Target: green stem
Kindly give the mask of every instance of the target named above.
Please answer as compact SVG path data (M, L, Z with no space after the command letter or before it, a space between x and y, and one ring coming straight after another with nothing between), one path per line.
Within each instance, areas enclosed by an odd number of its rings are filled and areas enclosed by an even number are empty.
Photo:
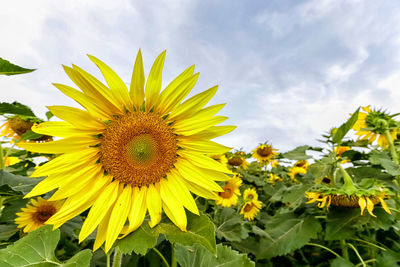
M359 259L360 259L360 263L365 267L367 266L362 258L359 253L357 249L350 243L348 243L348 246L352 248L356 254Z
M169 263L167 261L160 251L154 247L152 249L157 253L162 260L166 267L170 267Z
M352 192L356 191L356 189L353 182L351 177L350 176L346 171L341 165L339 162L338 166L342 173L345 186L346 191Z
M346 242L343 238L342 240L340 240L341 249L342 251L342 255L345 260L349 261L349 256Z
M355 239L351 239L353 240L366 243L367 244L371 246L375 247L384 251L386 251L386 249L375 244L361 239L353 238Z
M114 254L113 267L120 267L122 262L122 257L123 255L119 248L117 246L114 250Z
M177 261L175 253L175 247L174 243L171 243L171 267L177 267Z
M389 144L389 147L393 161L398 165L399 164L399 160L398 155L395 148L392 138L392 137L389 130L385 130L385 135Z
M329 248L319 244L315 243L307 243L304 245L307 245L319 247L324 249L330 252L335 255L335 256L340 258L340 255L335 252Z
M4 169L5 161L4 163L3 153L3 149L0 143L0 170Z
M374 262L378 260L375 259L368 259L370 260L365 260L364 262L365 264L368 263ZM363 263L359 263L355 266L358 267L360 266L363 265Z
M109 267L111 266L111 258L110 260L111 256L110 253L107 253L106 256L106 266Z

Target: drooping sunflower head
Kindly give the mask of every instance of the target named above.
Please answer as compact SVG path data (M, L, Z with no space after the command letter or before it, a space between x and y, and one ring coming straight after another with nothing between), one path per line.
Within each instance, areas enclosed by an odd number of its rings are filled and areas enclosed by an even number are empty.
M260 145L251 152L253 152L252 157L256 159L259 162L263 164L268 164L278 153L275 152L279 150L273 148L272 145L264 144L262 144Z
M36 199L31 199L31 205L27 204L26 208L22 208L20 212L16 213L17 217L14 222L18 225L17 228L23 228L24 233L27 233L37 229L45 224L48 219L59 211L62 205L62 201L49 201L40 197Z
M241 194L239 189L242 184L242 180L239 175L240 174L235 174L233 178L225 182L225 184L222 189L223 189L223 192L218 192L219 199L217 201L216 199L216 204L225 207L229 207L237 205L238 201L238 196L242 195Z
M380 147L386 148L390 145L385 134L385 131L388 130L393 141L397 139L397 122L389 114L384 111L380 110L371 110L369 105L361 109L365 112L359 112L357 120L353 127L360 140L366 140L371 143L375 141L378 137L378 143Z
M240 151L228 156L227 157L227 164L232 167L237 168L247 169L249 164L244 156L246 154L242 154L245 152Z
M82 91L60 84L54 84L59 90L79 103L85 110L64 106L51 106L48 110L64 121L51 121L32 126L32 130L37 133L61 137L61 140L40 144L22 144L23 148L36 152L62 154L57 158L39 167L31 176L48 176L29 193L28 197L39 195L58 188L50 200L67 199L60 211L47 222L57 227L89 208L90 210L79 235L80 242L97 228L97 234L94 246L95 251L105 242L105 250L109 251L116 239L132 232L140 226L148 212L150 216L149 226L153 227L160 222L163 211L182 231L186 230L187 222L185 208L198 215L198 210L191 193L204 197L217 200L222 189L215 181L225 181L231 179L227 174L231 173L226 166L210 158L211 155L223 154L232 149L209 140L234 130L235 126L216 126L228 118L216 115L225 104L204 107L218 90L215 86L184 101L198 80L198 73L194 74L194 66L188 68L177 77L161 92L162 72L166 52L161 53L154 62L146 82L140 49L136 59L129 90L118 75L104 63L95 57L88 56L99 68L105 79L107 86L77 66L64 67L67 74Z
M247 202L258 200L258 195L256 191L256 189L252 188L247 188L243 193L243 199L246 203Z
M255 201L245 202L241 209L240 214L243 214L246 219L250 221L254 220L254 219L260 211L260 210L262 206L262 202L257 200L253 200Z

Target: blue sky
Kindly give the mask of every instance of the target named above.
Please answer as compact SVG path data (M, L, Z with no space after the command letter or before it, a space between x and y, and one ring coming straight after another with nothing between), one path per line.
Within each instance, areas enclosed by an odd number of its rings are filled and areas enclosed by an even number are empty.
M320 135L331 127L341 125L358 106L370 105L385 108L391 112L399 112L400 90L400 1L325 0L291 1L240 1L236 0L204 1L130 1L126 0L106 1L40 1L9 1L0 8L1 27L0 56L22 66L39 69L31 74L11 77L0 77L1 101L18 101L31 106L38 116L44 117L46 105L77 105L57 91L52 82L71 84L60 65L76 64L99 77L100 73L85 55L92 54L106 62L126 81L130 80L134 60L138 49L142 49L147 74L156 55L166 49L167 53L163 76L165 85L188 66L195 64L200 76L194 94L218 83L219 90L212 103L227 103L221 114L231 117L227 123L239 126L234 132L218 140L224 144L249 151L262 142L269 141L280 150L285 151L299 145L308 144L316 145Z

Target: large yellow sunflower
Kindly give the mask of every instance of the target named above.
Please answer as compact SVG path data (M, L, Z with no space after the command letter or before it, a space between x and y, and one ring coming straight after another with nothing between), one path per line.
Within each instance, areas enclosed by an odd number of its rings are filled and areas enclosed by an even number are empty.
M225 182L225 184L223 188L223 192L218 192L219 198L220 199L216 200L216 204L225 207L230 207L238 204L238 196L241 195L240 190L241 189L239 189L242 184L242 180L239 175L240 174L235 174L235 176L231 179Z
M391 118L393 117L381 110L371 110L369 105L365 107L361 107L364 112L359 112L357 120L352 129L356 131L355 135L358 135L360 140L366 140L370 143L374 142L377 139L378 144L383 148L389 148L389 143L385 134L385 130L388 129L392 140L397 140L397 128L396 121ZM382 125L382 121L387 122Z
M63 138L55 141L41 144L26 143L21 145L25 149L36 152L62 154L55 159L37 169L31 176L47 176L26 197L39 195L58 188L50 200L67 199L60 211L47 222L56 228L89 208L91 208L79 234L79 241L83 240L97 228L97 234L93 250L97 250L105 241L105 251L108 252L117 238L129 234L141 225L148 210L150 217L149 225L153 227L160 222L162 210L182 231L186 231L187 220L185 208L198 215L198 210L191 192L205 198L218 199L216 192L224 191L215 181L225 181L231 178L223 173L231 173L225 166L208 156L225 153L232 149L209 140L234 130L235 126L215 126L228 118L214 115L223 108L224 104L215 105L204 107L217 91L217 85L182 102L192 89L197 81L199 73L193 74L194 66L189 67L176 78L161 92L162 72L166 52L161 53L154 62L146 82L140 49L135 62L129 91L122 79L111 68L93 56L88 56L99 68L105 79L107 86L77 66L64 67L67 74L82 91L60 84L54 84L60 91L77 101L85 110L64 106L50 106L49 110L63 121L46 122L32 127L33 131Z
M61 209L62 201L49 201L40 197L36 199L31 199L30 201L32 205L27 204L26 208L22 208L20 212L16 213L17 217L15 220L18 228L25 228L22 230L26 233L35 230L44 225L47 220L57 212Z
M262 144L260 145L251 152L253 152L252 157L256 159L259 162L263 164L268 164L278 153L274 152L279 150L272 147L272 145Z

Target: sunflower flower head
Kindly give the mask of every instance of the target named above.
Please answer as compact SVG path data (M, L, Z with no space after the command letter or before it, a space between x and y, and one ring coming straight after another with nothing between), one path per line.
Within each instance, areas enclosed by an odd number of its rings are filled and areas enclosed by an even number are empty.
M249 202L253 201L258 200L258 195L256 191L256 189L252 188L247 188L243 193L243 199L245 202Z
M262 206L262 202L258 200L252 200L254 201L245 202L241 209L240 214L243 214L246 219L250 221L254 220L254 219L260 211L260 210Z
M24 118L18 115L14 115L14 116L7 118L6 122L0 126L1 132L0 131L0 136L2 136L15 139L15 140L20 139L21 139L22 134L23 135L30 130L33 125L38 122L41 122L41 120L37 118ZM36 138L31 139L26 141L35 142L44 142L52 140L52 138L51 137L47 135L43 135L43 136Z
M300 160L298 161L294 164L294 167L302 168L306 170L307 172L310 164L307 160Z
M212 159L210 155L224 154L232 149L209 140L233 131L234 126L216 126L228 118L215 115L223 108L224 103L205 107L217 90L217 85L184 101L198 80L199 73L194 73L194 66L189 67L178 76L162 90L162 72L166 52L161 53L154 62L146 81L143 67L141 51L139 50L134 66L129 90L121 78L103 62L95 57L89 56L103 74L106 84L101 82L93 76L77 66L67 67L63 69L80 90L61 84L54 84L61 92L78 102L85 109L80 109L66 106L50 106L49 110L63 121L49 121L33 126L32 130L37 133L60 137L61 139L46 143L25 143L20 146L34 152L62 154L33 171L32 177L48 176L26 196L31 197L57 189L50 200L67 199L59 211L45 223L53 224L55 228L90 208L79 235L80 242L97 229L97 234L93 249L97 249L105 243L105 252L109 251L117 238L122 238L141 226L147 213L149 214L149 224L152 228L160 222L163 211L177 227L186 232L187 224L186 209L195 214L200 214L191 193L206 198L218 200L219 196L215 193L224 191L215 181L229 181L231 171L224 165Z
M377 138L378 143L382 148L386 148L389 146L389 142L386 137L385 132L388 130L393 141L397 139L397 123L392 117L392 116L381 110L371 110L369 105L361 109L365 112L359 112L357 120L353 127L360 140L366 140L370 143L374 142Z
M226 165L227 163L227 159L225 155L211 155L210 157L218 162L223 164Z
M238 151L233 154L227 155L227 164L232 167L234 168L243 169L247 169L249 164L246 160L245 154L246 153L242 151Z
M279 181L280 182L284 181L283 180L282 178L273 173L271 173L270 172L269 177L267 180L268 183L274 185Z
M62 201L49 201L40 197L36 199L31 199L31 205L27 204L26 207L21 209L21 212L16 213L17 217L14 222L17 224L17 228L23 228L24 233L27 233L37 229L45 224L48 219L59 211L62 205Z
M308 168L306 169L302 167L298 167L294 166L295 167L289 168L289 172L288 174L292 182L293 182L297 183L298 181L299 180L295 177L299 174L306 174L308 169Z
M253 152L252 157L256 159L259 163L264 164L268 164L278 153L275 152L279 150L273 148L272 145L264 144L262 144L260 145L251 152Z
M222 189L223 189L223 192L218 192L218 196L219 196L218 200L216 200L216 204L225 207L229 207L237 205L238 201L238 196L242 195L241 194L239 189L242 184L242 179L241 179L239 174L235 174L233 178L225 182L225 184Z

